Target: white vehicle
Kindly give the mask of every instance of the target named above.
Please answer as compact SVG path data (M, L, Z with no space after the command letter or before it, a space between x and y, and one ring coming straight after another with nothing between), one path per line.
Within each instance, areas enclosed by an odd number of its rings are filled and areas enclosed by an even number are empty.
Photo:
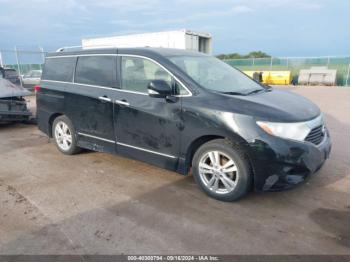
M90 49L114 47L120 48L147 47L155 47L172 48L189 50L203 52L201 53L211 54L212 50L212 36L208 33L202 33L194 32L189 30L183 29L183 30L149 33L129 35L122 36L118 36L95 38L88 38L82 39L82 49Z
M24 87L28 89L33 89L36 84L37 86L40 82L41 77L42 73L42 70L32 70L28 72L29 73L22 76L22 81L23 87Z

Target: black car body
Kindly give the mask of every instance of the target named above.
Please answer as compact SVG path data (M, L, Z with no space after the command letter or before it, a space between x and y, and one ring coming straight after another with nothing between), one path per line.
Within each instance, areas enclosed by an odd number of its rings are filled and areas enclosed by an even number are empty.
M218 159L220 163L229 161L231 155L242 175L242 180L246 180L244 192L252 186L258 191L271 191L285 189L300 183L320 168L329 155L331 147L330 138L319 108L305 98L290 92L267 88L248 79L239 72L234 72L242 82L258 88L249 92L237 92L239 83L232 83L232 92L223 92L203 87L215 84L217 72L215 74L203 66L186 71L181 57L189 57L209 61L208 66L212 63L221 63L206 55L174 49L134 48L132 49L101 49L71 52L52 53L47 55L40 89L37 93L37 113L39 129L51 137L55 137L55 119L63 115L72 135L74 143L79 147L98 151L114 153L147 162L186 175L191 170L196 174L204 164L211 170L205 172L212 174L203 180L208 187L205 191L210 195L222 200L233 200L241 196L242 192L235 197L224 198L226 181L219 179L221 169L212 169L210 148L214 148L213 157L220 151L226 160ZM146 74L152 75L148 83L140 81L147 76L139 76L142 67ZM224 74L216 83L222 83L228 79L233 79ZM283 131L282 137L271 133L279 130L281 122ZM214 75L201 85L199 80L210 74ZM198 152L209 153L209 160L203 159ZM299 132L294 126L304 130L303 138L299 139ZM283 136L298 136L299 140L287 138ZM171 94L166 92L167 86L167 82L171 88ZM198 79L194 79L197 73L190 70L199 70ZM153 66L159 68L156 72L151 71ZM133 86L132 90L125 89L124 86ZM192 64L197 60L185 61ZM154 64L146 67L147 62ZM236 151L231 154L231 147ZM227 70L224 65L217 64ZM238 179L238 172L234 176ZM193 166L198 162L198 167Z
M29 96L31 93L20 86L15 85L6 79L0 77L0 123L16 122L21 121L27 121L33 114L28 110L26 101L24 98L25 96Z

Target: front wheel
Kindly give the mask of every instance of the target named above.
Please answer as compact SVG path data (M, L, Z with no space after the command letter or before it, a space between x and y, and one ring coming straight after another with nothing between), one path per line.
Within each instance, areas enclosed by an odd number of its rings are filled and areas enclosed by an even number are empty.
M242 150L237 146L233 144L228 140L224 139L217 139L204 144L198 149L193 158L192 165L193 174L196 181L203 191L213 198L223 201L234 201L244 196L250 189L252 179L250 165Z
M80 149L77 145L74 126L73 125L68 117L64 116L60 116L55 119L53 123L52 130L53 137L56 145L59 150L63 153L68 155L72 155L77 153L81 150Z

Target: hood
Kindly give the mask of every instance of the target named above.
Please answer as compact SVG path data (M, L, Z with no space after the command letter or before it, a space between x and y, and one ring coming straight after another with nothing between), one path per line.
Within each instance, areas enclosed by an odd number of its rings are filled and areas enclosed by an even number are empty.
M27 96L31 95L31 92L20 86L16 85L5 79L0 78L0 98L16 97L23 96Z
M312 119L320 115L320 109L316 105L306 98L297 94L287 91L277 90L272 88L269 92L263 92L247 96L229 95L221 95L221 108L225 107L227 111L228 107L234 113L249 115L253 116L262 120L276 122L300 122ZM228 99L226 103L222 103L222 96L224 96ZM219 102L220 98L216 101Z

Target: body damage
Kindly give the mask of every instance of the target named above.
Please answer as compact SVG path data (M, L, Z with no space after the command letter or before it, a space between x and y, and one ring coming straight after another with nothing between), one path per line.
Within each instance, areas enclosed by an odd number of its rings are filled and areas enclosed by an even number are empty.
M22 97L30 95L30 92L26 90L20 86L15 85L6 79L0 79L0 122L5 122L24 121L28 120L32 113L28 110L26 100Z
M52 122L57 115L66 115L71 119L75 127L79 146L98 151L117 153L185 174L189 173L194 152L204 143L217 138L226 138L244 150L253 170L255 190L261 191L285 189L301 182L320 168L330 153L331 145L328 130L320 146L307 142L298 142L269 135L255 123L261 120L279 122L299 122L313 119L320 115L320 109L305 98L292 93L270 89L260 93L245 96L239 95L226 95L207 90L200 86L166 57L169 52L173 55L183 50L147 49L120 49L84 51L79 54L90 54L99 53L115 55L119 65L121 55L131 55L151 58L165 67L192 92L190 96L177 97L170 100L150 97L146 94L136 94L120 91L120 70L117 71L115 89L107 89L77 85L73 82L61 83L42 81L41 91L37 94L38 114L38 123L41 130L51 136ZM102 96L110 97L114 100L130 102L128 107L114 103L103 103L97 99ZM69 56L70 52L65 52L63 56ZM57 57L61 54L50 54Z

